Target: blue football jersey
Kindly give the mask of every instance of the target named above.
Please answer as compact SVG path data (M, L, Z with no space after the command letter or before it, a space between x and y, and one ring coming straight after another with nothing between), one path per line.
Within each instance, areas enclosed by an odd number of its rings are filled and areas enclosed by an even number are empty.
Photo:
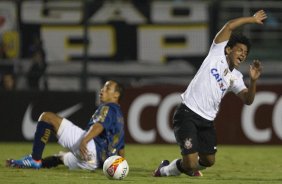
M87 126L87 131L93 124L97 123L101 123L104 128L103 132L98 136L94 138L95 144L96 144L97 158L97 159L101 168L103 163L109 156L116 155L117 155L119 150L124 148L124 119L119 105L114 103L103 103L105 104L100 104L90 120Z

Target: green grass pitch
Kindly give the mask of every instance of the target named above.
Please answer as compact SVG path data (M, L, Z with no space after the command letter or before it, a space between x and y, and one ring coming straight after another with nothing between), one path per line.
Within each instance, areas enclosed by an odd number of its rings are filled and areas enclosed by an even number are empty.
M177 183L216 184L254 184L263 183L268 184L277 183L282 184L282 146L230 146L222 145L218 146L218 150L216 158L216 165L203 171L204 176L196 178L189 177L183 174L176 177L166 177L158 178L152 177L152 171L157 167L161 160L165 159L172 160L179 157L179 149L177 145L144 145L130 144L126 146L126 157L130 168L128 176L124 180L118 181L108 180L103 174L101 168L93 172L78 170L71 171L62 166L56 168L35 170L33 169L23 169L9 168L5 167L5 160L8 158L19 158L31 152L32 143L0 143L0 158L2 161L0 167L0 183L5 184L57 184L93 184L132 183L136 184L155 183L160 183L164 184ZM62 149L57 143L51 143L46 146L44 156L55 153Z

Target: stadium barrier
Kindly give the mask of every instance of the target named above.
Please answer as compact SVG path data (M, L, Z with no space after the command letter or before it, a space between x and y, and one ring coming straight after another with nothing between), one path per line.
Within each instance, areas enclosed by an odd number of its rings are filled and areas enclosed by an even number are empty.
M66 117L82 128L85 127L95 109L96 100L94 92L34 92L16 91L14 92L0 92L1 110L0 122L3 128L0 131L0 141L31 141L36 127L36 122L41 112L46 111L58 112L61 116ZM281 96L282 90L282 85L276 84L271 85L259 85L255 101L251 106L245 106L234 94L227 94L222 103L220 111L215 121L218 137L218 144L282 144L282 121L281 117L282 107L282 100ZM181 85L177 86L173 85L153 85L155 86L131 87L126 89L125 99L121 104L125 116L126 138L126 143L156 144L175 143L171 122L174 109L180 102L180 93L184 91L186 86Z

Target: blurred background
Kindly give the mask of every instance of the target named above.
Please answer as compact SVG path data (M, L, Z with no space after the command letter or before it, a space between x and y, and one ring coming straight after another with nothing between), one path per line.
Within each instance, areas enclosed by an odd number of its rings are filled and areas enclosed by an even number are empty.
M219 116L216 121L219 134L219 143L226 144L280 144L282 139L282 119L281 115L282 107L281 93L282 89L282 43L282 1L242 0L134 0L0 0L0 80L1 84L0 99L0 121L7 129L2 131L0 135L0 141L33 140L34 123L42 111L50 110L56 113L71 108L71 113L64 115L79 125L84 126L94 111L98 101L99 90L106 80L113 79L121 81L126 86L126 97L122 104L125 112L128 142L137 143L171 143L175 142L171 128L171 119L174 108L180 101L179 94L184 91L206 55L215 34L230 19L243 16L251 16L258 10L263 9L267 12L268 17L263 26L255 25L248 25L238 30L250 38L253 45L247 61L241 68L242 73L248 76L248 66L254 58L261 60L263 64L263 75L259 81L256 101L252 107L246 107L229 94L224 101ZM14 131L18 136L12 136Z

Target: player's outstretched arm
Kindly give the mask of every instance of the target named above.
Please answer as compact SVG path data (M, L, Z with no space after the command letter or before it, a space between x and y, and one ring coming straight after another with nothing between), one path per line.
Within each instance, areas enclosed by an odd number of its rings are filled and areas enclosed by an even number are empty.
M216 43L220 43L229 40L230 37L233 31L237 28L243 25L248 24L263 24L263 19L264 21L267 17L266 12L265 14L264 10L258 10L253 16L247 17L242 17L234 19L231 20L227 22L217 34L214 39L215 44Z
M245 104L250 105L253 103L255 97L256 89L256 82L260 76L261 74L262 69L261 62L258 60L254 60L252 64L251 63L249 71L250 83L248 89L246 89L240 92L238 95Z

